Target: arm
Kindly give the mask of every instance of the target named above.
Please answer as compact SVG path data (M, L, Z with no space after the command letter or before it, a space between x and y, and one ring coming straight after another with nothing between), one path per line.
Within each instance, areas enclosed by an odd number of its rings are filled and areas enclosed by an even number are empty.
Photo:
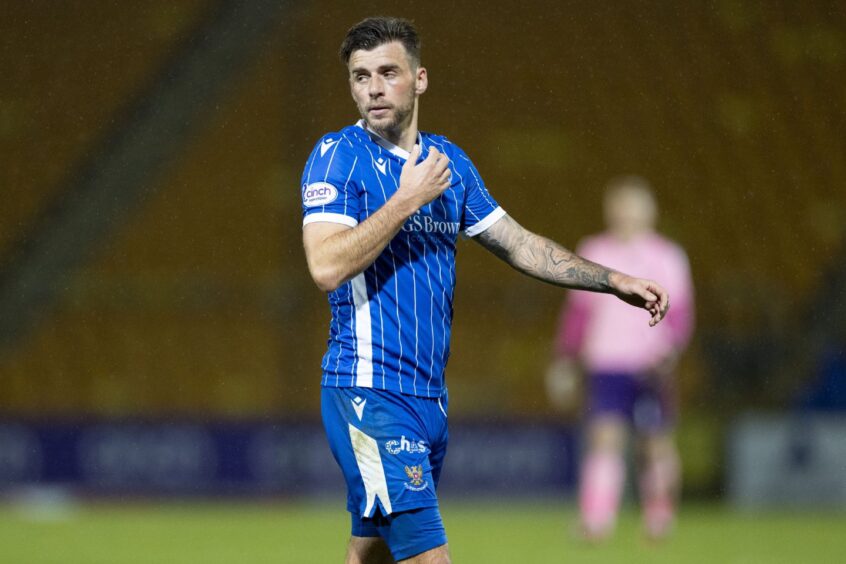
M537 279L560 287L612 294L631 305L645 309L651 314L650 325L654 327L664 316L669 306L669 299L666 291L658 284L649 280L634 278L582 258L552 241L526 230L507 215L476 237L480 244L518 271Z
M667 275L670 279L666 282L673 290L674 305L672 311L668 312L664 322L668 327L668 337L672 342L672 347L666 356L658 362L653 371L656 376L661 379L671 378L674 374L682 353L688 345L692 335L695 321L695 307L693 297L693 286L689 263L686 255L682 249L678 248L675 255L675 260L669 260L674 257L668 257L669 265Z
M321 290L328 292L334 290L363 271L374 262L400 229L406 220L422 206L439 196L450 185L450 174L447 157L433 148L425 160L418 165L415 164L420 153L420 147L415 145L408 160L403 167L397 192L374 214L353 228L339 224L319 222L306 225L303 231L303 243L309 270L314 281Z
M566 413L576 415L583 384L583 375L578 360L584 339L585 331L590 313L584 298L588 296L581 292L570 292L560 316L558 329L554 344L553 357L546 370L545 379L547 395L553 406Z
M582 292L569 292L566 301L559 318L559 323L554 346L554 354L556 358L575 358L579 357L584 341L590 315L590 309L588 303L589 296Z
M667 318L673 337L676 350L681 352L688 346L694 329L696 313L695 315L694 290L688 255L679 247L673 275L677 278L673 286L674 304L673 311L668 314Z

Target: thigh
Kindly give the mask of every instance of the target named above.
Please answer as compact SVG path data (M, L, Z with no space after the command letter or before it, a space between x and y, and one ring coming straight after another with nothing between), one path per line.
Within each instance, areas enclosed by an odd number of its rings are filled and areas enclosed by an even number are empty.
M418 555L398 562L398 564L450 564L451 562L448 546L446 544Z
M429 410L429 420L426 425L430 432L430 448L429 459L432 470L432 475L435 488L437 488L445 459L449 438L447 419L448 409L448 396L445 390L443 395L437 399L433 406ZM433 409L436 405L437 409Z
M442 562L442 560L433 560L429 557L445 551L447 540L441 516L437 506L395 513L387 518L376 520L382 537L385 541L394 559L398 562Z
M348 489L348 510L355 515L366 518L414 509L438 506L435 491L436 478L431 461L433 435L428 428L432 410L437 408L436 401L378 390L359 388L324 388L322 394L322 414L325 428L332 452L342 470Z
M368 563L403 561L410 559L414 562L416 557L424 557L431 552L436 555L439 549L446 546L447 539L440 513L437 507L429 507L420 509L398 512L388 516L378 514L371 518L363 518L352 514L352 536L347 555L352 554ZM351 559L348 555L348 562L358 562L359 560ZM424 563L430 560L419 560ZM386 560L384 554L390 558Z
M677 416L677 406L675 390L672 380L664 379L647 379L640 379L636 390L632 421L635 429L641 435L658 437L670 435L674 427Z
M345 564L396 564L387 545L383 539L379 537L362 537L352 536L348 545Z

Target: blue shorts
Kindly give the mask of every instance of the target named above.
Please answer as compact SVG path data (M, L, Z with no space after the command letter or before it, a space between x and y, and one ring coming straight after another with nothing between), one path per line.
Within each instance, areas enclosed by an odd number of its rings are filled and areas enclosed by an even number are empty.
M674 391L670 385L642 375L626 373L595 373L588 376L589 397L587 414L589 418L606 415L616 415L628 422L637 432L648 433L667 430L673 427L676 417L676 404Z
M401 560L447 543L438 508L436 493L448 442L446 393L440 398L418 397L370 388L341 388L323 387L321 394L321 413L330 448L343 473L348 489L347 508L353 516L352 535L367 537L381 536L388 544L395 559Z

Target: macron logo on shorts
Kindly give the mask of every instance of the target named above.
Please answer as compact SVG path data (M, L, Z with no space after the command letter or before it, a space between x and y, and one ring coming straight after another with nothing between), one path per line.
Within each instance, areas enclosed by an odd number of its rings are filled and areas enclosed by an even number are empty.
M362 420L363 416L363 411L367 400L361 398L357 396L351 402L356 413L360 421Z

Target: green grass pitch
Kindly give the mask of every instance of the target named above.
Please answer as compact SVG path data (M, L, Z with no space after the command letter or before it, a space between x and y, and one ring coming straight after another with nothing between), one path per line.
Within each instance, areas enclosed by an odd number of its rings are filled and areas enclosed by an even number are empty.
M124 505L113 503L86 504L56 512L0 505L0 562L5 564L242 563L328 564L342 562L349 521L342 504L183 502L161 504L138 502ZM637 515L632 509L623 514L617 536L603 546L587 546L575 541L571 535L574 519L572 506L522 501L493 503L445 500L442 507L454 562L459 564L608 563L657 563L760 564L829 563L846 561L846 514L796 511L737 513L717 505L686 505L674 537L656 546L641 537Z

